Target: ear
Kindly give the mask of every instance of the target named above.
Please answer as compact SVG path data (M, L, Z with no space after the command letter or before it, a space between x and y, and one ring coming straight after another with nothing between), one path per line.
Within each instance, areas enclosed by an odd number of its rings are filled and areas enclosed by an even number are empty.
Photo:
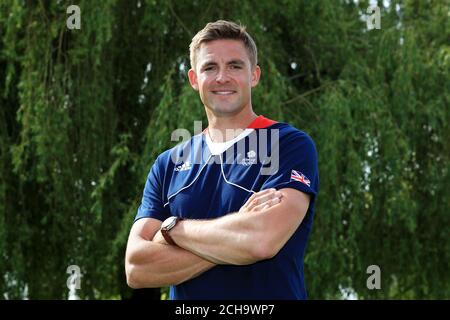
M251 87L255 87L259 82L259 81L261 74L261 70L259 66L257 64L256 66L252 68L252 72Z
M194 70L192 68L188 71L188 75L189 81L191 85L194 90L198 91L198 83L197 76Z

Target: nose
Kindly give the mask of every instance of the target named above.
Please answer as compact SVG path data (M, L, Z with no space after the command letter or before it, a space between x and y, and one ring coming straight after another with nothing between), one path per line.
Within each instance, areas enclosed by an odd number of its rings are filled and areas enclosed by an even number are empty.
M216 82L219 83L225 83L229 81L229 78L225 69L222 69L218 71L216 78Z

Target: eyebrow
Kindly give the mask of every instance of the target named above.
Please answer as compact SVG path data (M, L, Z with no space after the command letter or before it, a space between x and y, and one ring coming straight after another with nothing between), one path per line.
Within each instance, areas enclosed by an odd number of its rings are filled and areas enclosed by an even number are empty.
M245 65L245 62L239 59L235 59L233 60L232 60L228 62L227 61L227 65L232 65L230 64L239 65Z
M225 64L230 65L241 65L241 66L245 65L245 62L239 59L234 59L229 61ZM201 65L201 69L203 69L210 66L214 66L219 65L216 62L212 61L206 61L205 63Z

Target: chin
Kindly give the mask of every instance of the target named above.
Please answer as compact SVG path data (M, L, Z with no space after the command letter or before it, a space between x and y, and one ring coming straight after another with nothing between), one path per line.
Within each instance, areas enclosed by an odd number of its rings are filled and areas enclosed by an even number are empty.
M239 106L225 106L221 105L223 106L212 106L212 108L210 108L215 114L220 115L230 115L239 113L243 108Z
M243 106L242 104L236 103L236 101L230 103L223 102L211 101L209 101L213 103L210 103L208 108L216 114L219 115L225 115L236 114L242 111L243 110L245 105Z

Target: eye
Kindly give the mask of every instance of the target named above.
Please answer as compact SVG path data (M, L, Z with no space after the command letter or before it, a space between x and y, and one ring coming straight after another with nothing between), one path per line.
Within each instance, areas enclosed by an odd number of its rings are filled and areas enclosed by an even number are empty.
M209 66L207 67L206 67L202 70L205 71L210 71L214 69L214 66Z
M243 68L239 65L231 65L231 69L241 69Z

